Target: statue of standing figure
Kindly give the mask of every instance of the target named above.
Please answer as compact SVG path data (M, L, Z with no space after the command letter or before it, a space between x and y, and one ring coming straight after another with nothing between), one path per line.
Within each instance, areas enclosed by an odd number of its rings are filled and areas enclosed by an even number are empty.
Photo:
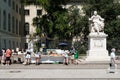
M97 14L97 11L94 11L94 15L90 18L89 19L90 23L90 27L88 28L90 28L90 32L97 32L99 35L99 32L104 32L104 20L101 16Z
M28 43L28 51L29 49L32 53L34 49L33 41L31 39Z

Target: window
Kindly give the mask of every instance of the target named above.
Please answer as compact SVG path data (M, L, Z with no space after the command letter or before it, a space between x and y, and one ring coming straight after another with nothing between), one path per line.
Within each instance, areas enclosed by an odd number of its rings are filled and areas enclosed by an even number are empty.
M18 34L18 26L19 28L18 24L18 20L16 18L16 34Z
M11 0L8 0L8 5L11 6Z
M19 13L21 16L21 8L19 8Z
M42 10L38 9L37 12L37 16L40 16L42 14Z
M17 48L19 45L19 43L17 41L16 44Z
M6 11L4 9L3 14L3 29L7 30L6 29Z
M25 23L25 35L28 35L29 33L29 23Z
M18 34L21 35L22 34L21 27L21 21L19 21L19 29Z
M9 12L8 17L8 31L11 31L11 16Z
M14 34L15 30L15 20L13 15L12 20L12 31Z
M1 27L1 8L0 10L0 29Z
M3 1L6 2L6 0Z
M13 0L12 5L12 9L15 9L15 2Z
M6 39L4 39L4 48L6 48Z
M11 49L11 41L9 39L9 46Z
M18 5L16 5L16 11L18 14Z
M28 43L24 43L25 49L28 49Z
M30 15L29 10L30 9L26 9L25 11L24 9L24 14L26 15Z
M0 43L1 44L3 44L1 43L2 39L0 38ZM0 46L0 50L1 49L1 45L0 44Z
M16 33L16 18L14 16L14 33Z
M15 48L15 42L13 40L13 48Z

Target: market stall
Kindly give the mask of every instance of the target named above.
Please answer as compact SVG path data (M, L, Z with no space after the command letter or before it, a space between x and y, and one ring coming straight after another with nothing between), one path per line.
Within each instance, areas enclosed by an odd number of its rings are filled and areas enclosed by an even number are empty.
M62 54L63 54L63 51L59 49L47 49L47 53L46 51L47 55L41 55L40 62L41 63L63 63L64 57ZM31 63L35 63L35 57L33 57L35 56L31 57Z

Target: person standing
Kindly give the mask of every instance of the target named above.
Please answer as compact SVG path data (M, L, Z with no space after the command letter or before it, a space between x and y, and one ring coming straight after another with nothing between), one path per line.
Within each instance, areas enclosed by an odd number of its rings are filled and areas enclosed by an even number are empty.
M70 61L72 65L74 62L74 60L75 48L72 46L70 50Z
M26 65L30 65L31 59L31 51L28 49L27 48L25 56L26 60Z
M79 64L78 63L79 54L77 50L76 50L74 55L75 63L75 64Z
M68 65L68 55L66 51L65 50L63 54L64 58L63 64Z
M35 55L35 57L36 63L34 64L39 65L40 60L41 56L41 52L39 50Z
M5 61L5 49L2 49L1 54L2 54L1 61L1 65L4 65Z
M70 57L70 61L72 65L74 62L74 53L71 53Z
M115 60L116 58L115 51L117 50L114 48L111 49L112 52L110 54L110 60L111 66L115 66L116 62Z
M11 55L11 51L12 50L8 49L6 51L5 57L6 55L6 65L9 66L10 64L11 58L10 60Z
M110 58L110 72L115 72L116 66L117 68L116 61L116 57L115 53L116 49L114 48L111 49Z

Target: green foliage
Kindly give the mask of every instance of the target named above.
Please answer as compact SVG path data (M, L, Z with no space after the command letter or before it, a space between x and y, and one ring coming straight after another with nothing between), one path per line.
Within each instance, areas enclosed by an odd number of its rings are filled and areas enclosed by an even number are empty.
M68 14L69 18L68 16L68 23L70 28L69 32L70 31L72 35L70 36L72 37L76 36L80 36L82 34L84 34L84 38L87 37L85 35L88 35L88 26L87 28L88 22L88 17L87 16L83 16L79 14L81 13L79 9L76 5L72 5L74 6L69 7L68 12L69 16ZM81 37L81 38L82 38L83 37Z
M47 14L42 15L41 17L37 17L37 19L35 18L33 19L33 23L36 27L37 25L37 33L39 33L39 34L44 32L45 33L51 38L56 38L57 35L57 38L63 39L68 37L69 33L68 31L69 29L67 21L68 18L67 13L67 9L65 9L61 6L66 3L67 0L56 0L58 1L54 0L43 0L45 1L41 0L37 0L38 4L43 7L43 8L46 12Z
M88 17L80 15L81 12L78 7L74 5L72 6L68 9L67 9L63 7L69 0L36 0L37 5L41 6L44 11L46 11L46 14L38 16L33 19L33 25L37 27L36 30L38 35L39 34L46 33L48 37L59 40L69 40L71 41L74 36L80 36L83 42L84 40L88 34L88 26L87 28L88 22Z
M118 18L118 15L120 15L120 4L118 3L114 3L114 0L84 0L84 6L85 4L84 8L86 15L87 16L91 17L89 16L93 15L93 11L97 10L100 15L105 19L105 33L108 34L108 38L107 40L108 44L107 42L108 46L107 44L109 51L111 47L120 48L120 46L117 44L120 44L119 40L120 38L119 33L120 35L120 18Z

